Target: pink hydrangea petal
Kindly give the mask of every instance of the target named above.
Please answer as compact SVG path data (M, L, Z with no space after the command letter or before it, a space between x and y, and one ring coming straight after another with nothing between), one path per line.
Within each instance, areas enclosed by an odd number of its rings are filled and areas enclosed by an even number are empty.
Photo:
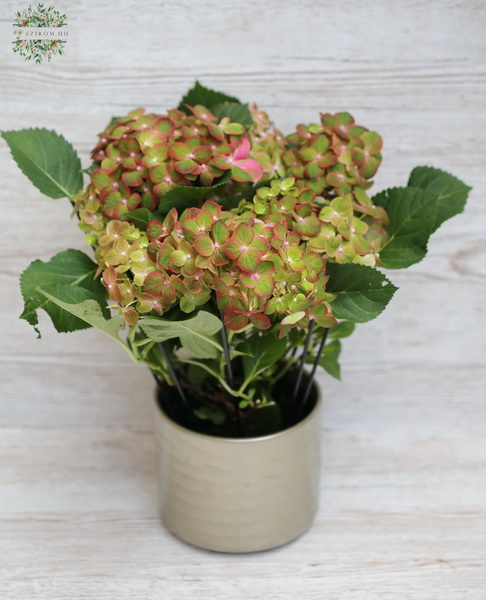
M250 175L251 178L254 183L258 182L263 176L263 171L260 165L256 160L250 159L243 160L234 161L234 165L238 167Z
M233 157L234 161L239 161L237 160L245 159L248 155L250 151L250 145L249 141L245 138L241 140L239 144L236 148L234 154L233 152Z

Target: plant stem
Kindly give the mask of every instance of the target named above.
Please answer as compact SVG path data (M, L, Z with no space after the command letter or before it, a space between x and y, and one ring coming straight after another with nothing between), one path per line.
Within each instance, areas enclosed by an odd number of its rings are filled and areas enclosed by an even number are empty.
M315 321L311 319L309 326L307 335L302 355L300 361L297 378L294 389L292 397L292 403L295 405L302 378L303 372L308 351L312 335L315 325Z
M284 376L293 365L293 361L287 360L284 367L278 371L277 372L274 376L268 379L272 386Z
M247 395L242 393L240 390L233 390L230 388L225 380L218 372L204 364L204 362L195 360L187 359L181 359L181 361L187 364L191 364L199 367L211 374L214 378L218 380L222 387L231 395L244 399L248 399Z
M330 329L326 328L323 333L323 337L320 343L317 354L314 361L312 369L310 374L309 379L304 395L298 416L301 416L303 413L309 396L311 391L316 370L323 351L329 330Z
M157 344L160 350L165 361L170 375L173 380L176 387L187 412L187 416L188 420L192 420L192 410L187 398L184 392L179 379L176 373L163 342L158 342Z

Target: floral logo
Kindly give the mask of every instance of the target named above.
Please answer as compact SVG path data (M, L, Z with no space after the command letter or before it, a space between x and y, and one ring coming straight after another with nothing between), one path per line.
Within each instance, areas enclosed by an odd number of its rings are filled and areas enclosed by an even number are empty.
M54 55L63 55L67 39L60 39L67 36L67 30L59 30L67 25L67 15L55 10L54 6L45 7L44 4L38 4L34 9L30 4L28 9L17 13L13 25L16 38L13 44L13 52L23 56L26 61L33 60L37 63L41 63L45 57L49 62Z

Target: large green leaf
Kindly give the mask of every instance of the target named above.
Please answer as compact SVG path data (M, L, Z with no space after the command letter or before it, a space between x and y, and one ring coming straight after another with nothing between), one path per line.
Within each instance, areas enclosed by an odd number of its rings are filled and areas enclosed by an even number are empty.
M189 207L200 207L204 201L213 194L214 190L228 182L231 178L231 172L227 171L213 186L207 187L185 186L177 186L171 189L163 196L157 209L157 216L164 215L174 207L180 212Z
M211 110L215 117L221 120L226 117L229 117L231 123L240 123L248 129L253 122L253 119L247 104L242 104L231 102L225 102L213 106Z
M456 177L439 169L430 167L423 166L421 167L416 167L412 172L409 179L408 185L427 190L438 195L438 201L437 212L432 232L436 230L443 222L457 214L461 213L464 209L469 192L472 188L468 186Z
M139 320L140 327L149 338L157 342L163 342L175 338L179 338L182 346L196 358L204 359L217 357L223 350L222 346L212 337L221 329L222 324L219 318L206 311L199 311L195 317L186 320L178 321L170 321L157 317L146 317Z
M200 104L209 109L218 104L226 102L239 103L240 101L236 98L227 94L210 89L202 85L196 80L194 87L187 92L182 99L178 107L179 110L183 111L187 114L191 114L191 112L186 105L193 106Z
M257 333L246 340L240 347L245 354L242 358L245 377L246 379L255 377L269 367L274 365L285 353L287 346L287 340L284 338L280 339L269 332L261 335Z
M345 319L357 323L363 323L371 320L378 316L385 308L397 289L383 274L372 268L356 264L342 264L328 263L327 268L327 273L330 277L326 287L327 291L336 295L336 299L332 302L333 315L339 319Z
M46 311L51 319L55 329L59 332L69 332L89 328L91 325L84 320L80 319L70 312L65 310L58 304L51 301L43 292L39 286L35 292L42 298L42 302L39 307ZM54 297L69 304L78 304L88 300L99 301L99 297L92 293L91 291L84 288L63 283L48 286L49 293Z
M79 250L69 249L54 256L46 263L40 260L33 261L20 277L20 284L24 302L24 310L20 316L31 324L41 337L36 325L38 324L37 310L41 308L48 312L57 331L66 332L88 327L86 322L73 318L54 305L36 289L40 287L48 291L54 286L64 294L65 301L68 293L73 301L80 302L90 298L98 301L103 304L107 296L106 291L99 279L93 279L98 267L88 256ZM76 291L66 289L76 287Z
M98 329L113 339L126 348L126 344L119 338L118 333L124 327L124 323L119 317L105 318L101 307L96 300L89 299L79 303L74 303L66 301L62 299L62 293L59 293L59 289L55 287L49 288L52 294L38 287L39 293L45 296L51 302L55 304L68 313L85 322L88 326L92 326Z
M36 128L16 131L5 131L0 133L8 144L12 155L21 170L42 193L52 198L71 197L82 188L83 184L80 159L71 144L56 132L45 129Z
M380 252L381 265L385 268L394 269L405 268L422 260L427 253L427 243L433 229L437 214L438 194L427 190L414 187L398 187L386 190L373 197L373 202L386 210L390 218L390 224L385 229L389 237Z

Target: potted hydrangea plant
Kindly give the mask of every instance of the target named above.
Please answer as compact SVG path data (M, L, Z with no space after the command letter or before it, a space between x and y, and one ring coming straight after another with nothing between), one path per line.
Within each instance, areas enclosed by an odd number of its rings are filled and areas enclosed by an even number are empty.
M370 321L382 312L397 289L378 268L406 268L425 257L429 236L447 219L462 211L470 188L456 178L436 168L415 167L406 186L389 189L370 197L368 191L381 160L381 136L357 124L349 113L321 114L317 122L298 126L290 136L281 134L263 111L196 83L177 107L159 115L139 109L111 120L92 152L92 165L83 171L75 149L60 135L42 128L2 132L19 167L39 190L52 198L69 197L91 252L65 250L46 263L36 259L20 277L25 306L21 317L37 328L37 310L44 309L60 333L94 326L123 346L134 362L146 364L157 384L156 420L162 517L170 529L181 538L208 549L237 552L260 550L280 545L302 533L311 524L317 505L319 453L319 393L313 381L318 365L339 378L340 338L350 336L356 324ZM83 172L89 182L83 188Z

